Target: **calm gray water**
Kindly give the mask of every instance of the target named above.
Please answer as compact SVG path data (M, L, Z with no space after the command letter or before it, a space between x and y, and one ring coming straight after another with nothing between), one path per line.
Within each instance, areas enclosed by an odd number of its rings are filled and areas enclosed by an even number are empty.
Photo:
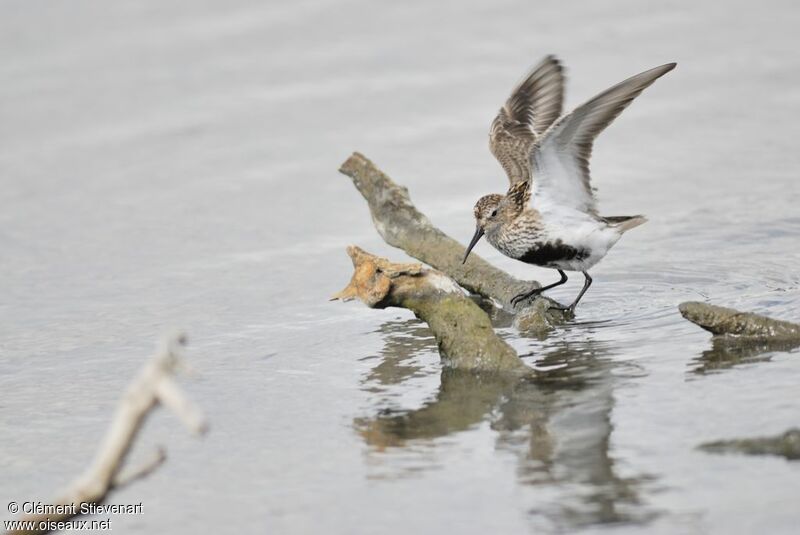
M190 357L201 377L182 383L211 420L212 432L195 440L165 410L157 413L136 445L135 459L144 459L156 444L166 444L170 459L154 475L113 495L113 503L144 503L142 516L112 518L112 528L121 533L499 533L795 534L800 516L800 465L769 457L716 456L694 450L697 444L712 439L775 434L800 423L800 352L775 350L757 354L714 351L709 336L680 318L676 306L684 300L702 300L800 321L800 121L800 57L797 52L800 12L793 2L585 2L372 2L364 1L44 2L0 1L0 508L3 521L8 500L48 499L88 464L123 388L167 329L183 326L191 336ZM472 233L471 206L481 194L505 189L505 178L485 146L488 123L512 86L543 54L557 53L568 66L568 106L574 106L617 81L654 65L677 60L679 67L652 87L604 133L594 150L593 173L603 214L645 213L651 221L625 237L593 272L595 282L573 322L542 340L501 329L529 363L543 367L567 366L547 385L510 386L485 378L442 372L433 340L409 312L327 302L351 277L345 246L352 243L399 261L406 257L379 240L360 194L335 169L355 149L363 152L409 189L415 202L441 229L466 242ZM518 276L549 281L554 274L512 262L482 243L475 251ZM569 301L581 286L577 279L551 295Z

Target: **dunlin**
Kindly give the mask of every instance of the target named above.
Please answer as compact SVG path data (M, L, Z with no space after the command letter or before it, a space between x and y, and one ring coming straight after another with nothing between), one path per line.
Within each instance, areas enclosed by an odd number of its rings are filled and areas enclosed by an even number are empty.
M562 309L572 312L593 281L587 271L601 260L625 232L644 223L647 219L642 215L602 217L598 214L589 171L589 161L594 140L643 90L677 65L670 63L645 71L609 88L568 114L561 116L564 79L561 65L555 57L548 56L516 87L492 123L490 130L490 149L509 176L510 186L506 194L490 194L479 199L474 208L477 228L464 257L465 263L470 252L483 235L497 249L505 255L523 262L558 270L560 281L514 296L512 305L568 281L565 271L581 271L585 278L584 286L572 304Z

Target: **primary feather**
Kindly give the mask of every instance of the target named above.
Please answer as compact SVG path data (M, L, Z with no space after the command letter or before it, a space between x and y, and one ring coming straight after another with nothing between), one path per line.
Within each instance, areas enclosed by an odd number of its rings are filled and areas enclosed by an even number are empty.
M539 211L548 211L555 207L570 208L592 215L597 215L595 198L591 186L589 163L594 140L631 102L657 79L673 69L676 64L670 63L638 74L604 91L558 120L537 140L530 153L533 184L532 207Z

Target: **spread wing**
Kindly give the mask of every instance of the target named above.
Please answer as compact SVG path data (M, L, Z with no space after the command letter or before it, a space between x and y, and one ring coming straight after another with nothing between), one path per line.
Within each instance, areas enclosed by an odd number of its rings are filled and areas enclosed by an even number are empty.
M546 56L514 90L491 124L489 135L490 139L490 149L506 172L511 183L531 179L530 150L537 138L559 117L562 108L564 79L561 64L554 56Z
M546 131L533 149L530 156L534 176L532 206L539 211L546 211L554 207L568 207L587 213L596 215L595 201L590 182L589 161L594 140L637 96L657 79L673 69L677 64L671 63L638 74L604 91L559 120Z

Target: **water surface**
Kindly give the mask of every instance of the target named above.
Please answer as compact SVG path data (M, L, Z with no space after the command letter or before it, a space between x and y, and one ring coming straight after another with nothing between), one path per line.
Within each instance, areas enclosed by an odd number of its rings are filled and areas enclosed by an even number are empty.
M37 2L6 0L0 22L0 492L3 501L48 498L80 472L90 459L122 389L164 332L175 325L189 330L191 360L202 375L184 385L211 420L212 432L195 441L164 411L150 420L134 454L144 459L155 444L167 444L170 459L156 474L113 495L113 503L144 502L144 516L113 519L119 532L430 533L793 533L799 520L800 466L778 458L709 455L694 448L706 440L776 434L798 424L800 356L796 347L727 352L678 315L677 304L690 298L800 321L799 57L795 51L800 14L791 2L664 2L650 6L632 0L568 6L561 2L253 2ZM481 194L505 189L503 173L486 148L487 126L506 94L527 68L547 53L557 53L568 66L567 105L572 106L633 73L673 60L680 66L648 90L598 141L591 164L603 214L647 213L650 222L627 235L592 273L595 281L572 322L540 340L501 326L501 332L531 365L556 370L549 382L523 385L442 370L430 332L408 312L327 302L351 277L345 245L352 243L399 261L406 256L380 242L359 193L335 169L355 149L363 152L409 189L417 206L445 231L466 243L472 233L471 206ZM475 251L515 275L549 282L555 274L515 263L482 244ZM581 287L576 279L550 295L569 302Z

